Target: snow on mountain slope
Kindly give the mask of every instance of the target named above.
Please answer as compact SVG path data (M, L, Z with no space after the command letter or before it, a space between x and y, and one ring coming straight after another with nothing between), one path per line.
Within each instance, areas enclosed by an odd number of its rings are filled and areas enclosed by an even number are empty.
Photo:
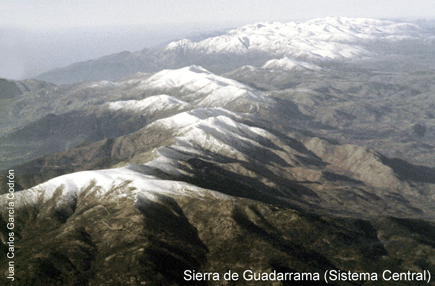
M206 107L180 113L176 115L163 119L157 120L150 125L150 128L154 128L163 129L172 133L175 143L169 147L173 150L177 150L177 152L200 155L204 156L208 152L228 156L226 157L247 161L249 154L242 154L254 146L259 146L259 141L270 140L265 138L275 138L272 134L260 128L248 126L240 122L244 119L238 114L222 108L214 108ZM166 172L175 174L180 172L171 167L173 162L160 153L160 157L153 161L146 164L158 168L162 168Z
M239 98L243 98L247 100L258 102L271 103L267 96L260 92L236 81L219 76L212 73L201 67L195 65L175 70L164 70L155 74L142 82L139 87L143 89L157 89L163 91L170 91L174 89L179 89L179 92L187 99L193 100L192 103L203 106L224 106Z
M274 59L267 62L266 63L262 68L270 70L279 69L289 70L289 71L293 70L297 70L301 71L306 70L318 70L322 69L319 66L309 63L293 59L287 58L289 57L285 57L281 59Z
M182 87L190 91L198 91L208 86L211 82L215 82L212 88L225 87L229 85L244 88L244 85L233 80L223 78L213 74L202 67L193 65L188 67L174 70L164 70L155 74L143 82L142 86L158 88L173 88Z
M109 105L109 109L116 111L120 110L131 111L142 111L146 110L152 112L173 109L182 110L190 107L191 105L188 103L178 99L175 97L167 95L156 95L140 100L133 100L110 102Z
M387 53L392 55L408 51L405 44L417 44L424 48L417 53L425 52L433 40L433 30L412 24L381 20L340 17L317 19L305 22L273 23L267 22L247 25L216 36L194 40L185 39L172 42L165 46L142 50L130 53L119 53L49 71L38 76L38 79L56 83L70 83L82 80L112 80L138 72L155 72L165 69L172 69L190 65L200 65L211 71L219 74L232 71L243 65L263 66L266 61L276 58L289 57L307 61L323 62L354 59L363 60L376 60L378 56L382 56L381 61Z
M398 23L391 21L371 19L361 18L333 17L329 17L325 18L320 18L311 20L301 24L299 28L310 33L314 33L313 37L320 40L324 40L340 42L354 42L362 40L391 40L414 39L419 37L422 30L418 25L407 23Z
M219 107L204 107L180 113L163 119L156 120L148 127L163 129L172 133L178 146L193 146L202 150L210 150L216 146L222 146L221 142L215 145L216 141L227 142L228 149L234 148L240 150L249 148L242 146L247 144L251 146L260 146L259 142L274 141L280 141L277 137L264 129L242 123L246 119L241 115ZM285 146L281 141L280 145ZM281 148L286 149L286 146Z
M41 201L44 202L60 194L63 202L70 200L93 183L96 191L95 195L101 196L113 189L127 182L129 188L134 188L133 195L148 191L174 195L183 194L183 190L195 190L189 193L196 196L196 192L203 193L203 189L181 182L163 180L155 176L155 172L169 174L176 176L187 173L179 166L179 161L198 156L207 157L213 154L247 162L257 155L249 152L252 148L267 149L273 149L271 141L280 142L275 136L263 129L241 123L242 117L236 113L220 108L203 107L174 115L164 119L157 120L146 128L155 128L164 129L172 132L175 143L167 147L161 147L156 149L158 156L152 160L141 165L94 171L83 171L60 176L27 190L17 193L16 198L17 206L24 204L35 204ZM293 161L284 150L293 152L291 148L287 147L281 142L281 148L274 151L281 152L282 157L286 159L285 164ZM119 193L118 198L125 196ZM0 200L7 199L3 195Z
M232 53L240 55L252 52L263 52L275 55L284 55L292 57L302 57L310 59L342 59L369 56L370 52L358 45L374 41L385 41L392 42L400 40L420 38L422 29L416 25L412 24L370 19L337 17L331 18L315 19L307 22L273 23L260 23L249 25L229 31L225 35L209 38L199 42L193 42L186 39L168 44L165 50L192 51L202 51L210 54L219 53Z
M125 167L92 171L77 172L57 177L27 190L17 193L15 198L16 206L32 205L49 200L56 196L59 204L71 204L77 196L91 186L96 196L100 197L126 183L131 193L121 193L116 195L116 199L140 194L152 200L153 193L157 193L175 196L179 195L202 196L206 193L210 197L210 192L195 186L183 182L164 180L154 176L154 172L149 170L158 170L167 174L178 175L186 173L178 167L178 161L168 154L168 150L172 150L180 156L192 157L196 154L202 156L209 152L247 160L248 155L242 155L241 149L248 150L250 146L259 146L260 137L272 135L265 131L255 127L250 127L236 121L241 119L239 115L221 108L209 108L205 107L182 113L163 119L156 120L151 126L172 130L176 143L169 148L163 147L157 149L158 157L142 166ZM0 196L0 202L7 200L6 196ZM171 99L165 95L157 97L162 98ZM212 196L220 196L218 193Z
M41 203L45 203L56 196L56 205L59 206L66 204L70 205L74 203L75 198L87 192L87 189L92 189L92 196L103 197L110 192L115 193L113 199L118 200L128 197L135 199L138 195L153 201L156 193L174 196L192 196L200 198L206 196L210 196L226 199L225 195L210 191L184 182L167 180L163 180L156 177L135 171L134 166L119 168L77 172L57 177L27 190L15 193L15 207L20 208L24 206L30 206ZM5 205L8 199L5 194L0 197L0 204ZM121 192L116 192L117 187L124 190Z
M204 108L197 108L193 110L176 114L176 115L168 117L163 119L157 120L151 124L151 126L155 125L161 128L176 130L177 134L181 134L183 131L183 129L192 125L197 124L203 120L213 117L221 116L221 115L234 118L241 118L235 113L227 110L223 108L217 107L218 108L210 107Z
M290 146L288 146L279 138L264 129L242 123L245 119L241 115L226 110L222 108L199 108L194 110L178 114L164 119L158 120L151 124L150 128L156 128L171 132L175 143L169 146L162 147L157 149L158 156L149 162L142 162L147 166L175 176L185 173L179 167L179 160L173 158L180 158L184 159L202 157L214 160L216 156L238 161L249 162L253 162L256 160L264 160L264 154L269 154L266 160L276 159L275 163L281 166L287 166L296 162L294 154L302 155Z
M120 159L118 168L74 173L58 177L30 189L17 194L17 206L21 204L37 204L54 198L58 205L71 205L78 196L83 200L83 193L87 196L86 190L91 190L94 196L112 200L128 199L134 201L140 196L149 198L152 202L154 194L158 193L175 197L187 195L195 197L213 194L212 190L226 194L282 204L297 202L307 206L312 204L336 212L340 210L349 213L365 213L368 204L373 205L373 213L384 209L386 204L388 212L395 213L392 205L388 203L388 197L404 191L411 195L417 194L409 188L409 184L398 179L392 167L386 165L379 156L367 149L353 145L335 147L317 139L306 142L304 146L297 140L291 138L284 134L264 129L264 124L255 117L248 114L234 112L221 107L197 107L197 108L156 120L134 133L124 136L120 145L114 144L108 154L123 153L127 148L131 152ZM349 187L349 192L362 202L357 210L335 199L336 195L343 195L343 186ZM176 99L160 95L148 100L164 99L178 103ZM416 205L422 204L426 208L426 197L418 196ZM400 205L404 212L409 213L413 211L406 205ZM372 202L372 194L381 197L378 201ZM123 108L130 103L118 103ZM0 200L5 200L5 195Z
M106 80L102 80L104 81L100 81L92 83L89 87L94 88L99 88L112 87L116 87L118 84L114 82Z

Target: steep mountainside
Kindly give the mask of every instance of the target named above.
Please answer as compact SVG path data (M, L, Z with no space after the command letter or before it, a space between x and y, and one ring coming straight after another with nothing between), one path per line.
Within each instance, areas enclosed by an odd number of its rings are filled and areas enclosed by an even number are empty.
M40 77L60 84L31 80L19 82L0 81L1 122L0 145L1 192L0 203L0 259L1 285L363 285L434 285L435 263L435 76L431 31L413 24L366 19L327 18L298 23L260 23L239 28L220 35L196 41L184 40L151 50L113 55L50 72ZM229 271L240 276L230 281L223 276Z

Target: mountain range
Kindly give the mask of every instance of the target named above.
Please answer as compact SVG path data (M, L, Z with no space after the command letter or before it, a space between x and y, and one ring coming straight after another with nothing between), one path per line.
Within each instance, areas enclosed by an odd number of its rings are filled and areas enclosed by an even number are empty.
M256 23L203 39L187 39L136 52L124 52L46 72L35 79L19 81L0 80L0 167L3 171L0 202L4 206L10 204L10 171L14 172L14 279L0 277L3 285L85 285L253 285L247 277L231 282L225 281L223 273L269 273L294 273L293 280L255 282L260 285L325 285L328 276L332 285L387 285L383 272L414 273L414 279L395 280L393 285L435 285L432 280L416 281L419 275L435 274L435 111L434 32L429 27L393 21L339 17L288 23ZM0 269L11 275L8 241L9 209L2 208L1 217ZM301 273L319 274L319 281L293 281ZM199 278L204 273L217 273L220 281ZM327 275L332 271L344 273L338 281ZM352 280L347 273L371 273ZM192 272L201 274L192 281Z
M246 65L262 66L269 60L280 59L285 57L293 59L313 61L326 66L340 62L353 62L360 59L384 59L389 56L394 56L396 52L413 54L417 51L428 56L433 52L433 30L413 24L381 20L339 17L318 19L305 22L277 23L258 23L231 30L221 35L196 40L185 39L173 42L166 45L134 52L123 52L49 71L38 76L37 79L57 83L71 83L80 80L111 80L137 72L156 72L162 69L176 69L192 65L199 65L215 73L222 73L231 71L241 66Z

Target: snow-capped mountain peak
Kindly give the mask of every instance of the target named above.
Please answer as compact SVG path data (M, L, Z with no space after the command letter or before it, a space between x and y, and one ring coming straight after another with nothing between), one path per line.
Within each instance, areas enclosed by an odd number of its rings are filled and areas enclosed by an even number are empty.
M196 65L192 65L184 68L173 70L164 70L155 74L151 77L146 80L143 84L149 86L157 88L175 88L179 87L186 86L193 89L197 88L200 89L214 82L218 85L222 87L230 85L236 86L242 88L247 88L244 85L233 80L224 78L216 75L201 67Z
M288 23L270 22L265 22L248 25L230 31L223 35L206 39L199 42L193 42L189 40L184 40L173 42L166 46L166 50L201 51L209 54L220 53L227 53L240 55L252 52L262 52L274 55L284 55L290 57L301 57L309 59L342 59L368 56L370 53L358 45L377 40L386 41L393 41L418 38L421 32L420 27L414 24L404 23L397 23L392 21L358 18L335 17L316 19L305 22L292 22Z
M266 63L262 68L272 70L276 69L291 70L320 70L321 68L317 65L306 62L300 61L295 59L287 58L289 57L285 57L281 59L274 59L267 62Z
M178 89L182 96L186 96L186 101L203 106L223 106L239 98L244 98L264 102L269 102L267 96L260 92L237 81L216 75L199 66L194 65L183 68L174 70L164 70L153 75L142 82L139 88L148 89L155 89L165 91L170 91L174 89Z

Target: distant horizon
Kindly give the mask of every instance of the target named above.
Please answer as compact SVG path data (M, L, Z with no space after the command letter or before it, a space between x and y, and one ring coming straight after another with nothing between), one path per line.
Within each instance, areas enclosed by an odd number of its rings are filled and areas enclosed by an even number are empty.
M19 79L33 77L48 70L126 50L133 51L151 47L170 40L185 37L191 34L238 27L247 24L267 21L278 22L302 21L316 18L337 17L388 19L435 19L435 8L432 0L365 0L330 0L326 1L312 0L275 1L253 0L190 0L186 1L164 0L159 1L141 0L105 0L83 1L23 0L12 1L0 0L0 74L0 78ZM147 28L144 33L139 27ZM114 33L108 33L112 28Z
M30 28L3 26L3 31L0 32L0 78L11 80L21 80L33 78L40 74L56 68L61 68L79 62L96 59L108 55L125 51L135 52L145 48L152 48L176 40L219 31L224 31L259 22L291 22L306 21L317 18L336 17L347 17L349 16L328 16L322 17L291 19L284 21L277 20L261 21L242 21L228 25L224 23L198 23L192 22L177 26L165 23L150 25L129 25L101 27L78 27ZM351 18L369 18L386 20L415 22L420 21L435 22L435 18L423 17L399 17L393 18L381 17L348 17Z

